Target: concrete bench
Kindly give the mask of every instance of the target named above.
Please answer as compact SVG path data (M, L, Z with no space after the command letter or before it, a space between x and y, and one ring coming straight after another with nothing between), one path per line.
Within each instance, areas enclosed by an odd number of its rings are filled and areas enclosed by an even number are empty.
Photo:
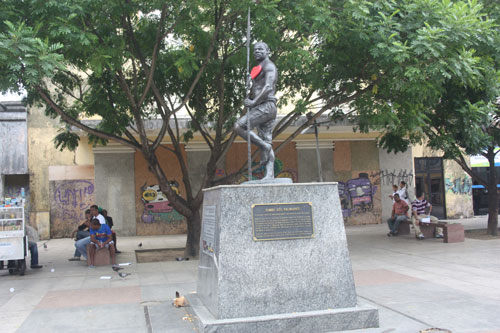
M464 242L464 227L459 223L452 223L440 222L434 223L420 223L420 227L421 231L426 238L434 238L435 228L439 227L443 228L443 243L449 243ZM405 235L410 234L411 222L410 220L406 220L400 224L399 231L399 235Z
M110 265L111 263L111 258L109 250L107 247L105 247L100 249L96 249L94 264L96 266L103 266ZM89 247L92 246L96 246L92 244L88 244L87 247L87 254L89 254ZM89 259L87 257L87 265L90 265Z

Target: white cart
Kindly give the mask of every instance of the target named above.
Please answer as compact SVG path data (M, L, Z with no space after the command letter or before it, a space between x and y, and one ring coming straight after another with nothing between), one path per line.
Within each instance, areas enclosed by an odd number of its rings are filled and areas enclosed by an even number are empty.
M0 207L0 269L4 269L4 264L8 264L9 273L13 274L18 271L20 275L24 275L26 268L26 259L28 245L27 242L27 237L25 237L25 229L24 206L17 206L15 207Z

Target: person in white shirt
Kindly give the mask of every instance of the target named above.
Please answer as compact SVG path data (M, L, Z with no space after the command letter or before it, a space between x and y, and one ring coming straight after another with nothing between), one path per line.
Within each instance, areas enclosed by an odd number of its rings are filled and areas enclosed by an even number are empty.
M401 181L400 184L400 188L397 192L399 195L400 199L404 200L408 205L410 202L409 196L408 194L407 185L405 181Z
M75 247L84 258L87 259L87 246L91 241L90 236L81 239L75 242ZM106 224L106 220L104 216L103 215L99 213L99 209L97 205L92 205L90 208L91 219L93 218L98 219L101 225Z
M395 202L394 197L395 193L396 194L400 195L398 193L398 187L395 183L392 187L393 187L393 194L389 195L389 198L391 198L394 205Z
M104 216L103 215L99 213L99 209L97 205L92 205L90 208L91 214L94 218L98 219L101 225L104 224L106 224L106 220Z

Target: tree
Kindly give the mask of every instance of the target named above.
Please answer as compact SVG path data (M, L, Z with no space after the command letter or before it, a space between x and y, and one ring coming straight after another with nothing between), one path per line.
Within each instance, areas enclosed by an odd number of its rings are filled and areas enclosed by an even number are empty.
M500 41L498 25L489 17L489 13L498 17L499 9L497 2L485 1L485 8L480 1L415 1L355 1L351 3L359 8L353 12L354 27L368 31L378 27L379 34L367 34L367 38L371 38L369 51L379 64L376 84L371 94L366 94L356 100L354 108L362 131L374 128L384 131L379 143L390 150L405 151L410 144L423 143L434 150L443 152L443 158L455 160L474 180L486 187L489 193L488 235L498 235L498 197L496 173L494 164L495 150L500 144L499 111L498 98L500 94L500 55L498 46ZM488 179L483 179L468 166L465 155L481 154L487 158L490 164Z
M316 62L317 53L312 52L314 39L327 27L330 17L329 3L321 1L282 2L271 0L255 3L251 1L181 1L168 3L164 1L114 0L104 2L96 0L78 0L52 1L33 0L24 2L7 1L0 28L0 90L18 90L23 88L28 91L28 102L45 106L47 115L59 118L64 124L54 142L59 149L76 149L80 138L70 128L75 127L87 132L91 143L104 144L111 140L139 151L158 180L160 188L177 211L186 217L188 225L186 256L197 256L200 231L200 209L203 198L201 191L194 191L182 151L182 143L188 141L195 131L200 132L211 151L202 188L234 180L238 174L216 180L215 172L235 138L231 127L241 108L245 90L245 33L247 7L252 7L254 35L271 45L274 59L281 71L282 105L298 94L308 97L276 127L276 134L280 133L306 110L305 106L319 100L310 84L313 76L303 75L311 66L318 72L321 67ZM157 157L158 149L166 149L174 153L182 171L185 196L180 195L170 188L168 171L161 168ZM177 123L177 115L185 107L191 118L191 129L181 137ZM144 125L147 119L160 119L163 123L158 135L149 137ZM322 108L321 113L326 112L330 107L354 99L343 90L342 95ZM92 128L82 120L90 115L103 117L98 126ZM171 142L171 147L160 144L166 135ZM333 96L335 91L320 98Z
M277 152L322 114L330 113L334 119L347 113L356 115L361 131L372 126L386 130L382 143L403 142L395 147L402 149L424 135L418 129L426 111L433 109L439 99L442 83L450 74L468 84L476 83L480 72L465 35L491 28L491 22L482 18L476 2L452 4L445 0L364 1L360 0L265 0L254 2L249 0L185 1L172 2L145 0L73 0L51 1L33 0L20 2L7 0L0 27L0 90L27 88L29 102L44 104L48 114L63 121L62 132L54 139L59 148L75 149L80 138L71 130L71 125L87 132L92 143L105 143L111 140L135 149L140 152L157 178L161 189L177 211L186 217L188 224L186 256L197 256L200 231L200 209L203 199L202 192L193 190L181 146L198 131L211 149L202 188L235 181L247 166L243 164L237 173L218 179L214 173L236 137L231 127L241 109L245 91L245 37L247 7L252 7L253 37L268 43L272 50L271 58L280 71L280 106L293 102L295 108L277 123L273 133L276 137L308 111L314 113L276 148ZM168 149L174 153L182 170L185 195L181 196L170 188L168 170L162 169L157 158L158 149ZM433 27L434 21L453 24L453 15L459 14L459 7L466 13L467 30L458 25L457 41L451 40L451 31L446 31L446 44L439 38L442 32ZM184 108L191 118L191 128L182 136L177 125L177 113ZM146 119L160 119L163 125L157 136L149 138L145 126ZM90 127L82 121L84 116L102 116L98 127ZM165 136L169 138L171 146L160 145ZM388 140L397 136L404 140Z

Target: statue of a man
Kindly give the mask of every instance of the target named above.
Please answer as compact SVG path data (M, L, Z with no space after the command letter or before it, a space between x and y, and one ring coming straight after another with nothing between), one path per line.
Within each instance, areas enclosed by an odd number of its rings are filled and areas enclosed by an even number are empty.
M261 155L260 163L265 166L265 176L263 180L274 179L274 163L275 157L272 145L272 132L277 113L275 91L278 77L276 65L269 58L270 49L266 43L260 42L255 44L254 49L254 57L259 62L258 66L254 67L251 72L252 85L249 96L244 100L244 104L247 108L247 113L236 121L234 128L237 134L246 140L248 137L248 131L250 130L250 139L252 143L259 147ZM258 135L251 130L255 127L257 128ZM250 129L248 129L248 121L247 117L250 117Z

